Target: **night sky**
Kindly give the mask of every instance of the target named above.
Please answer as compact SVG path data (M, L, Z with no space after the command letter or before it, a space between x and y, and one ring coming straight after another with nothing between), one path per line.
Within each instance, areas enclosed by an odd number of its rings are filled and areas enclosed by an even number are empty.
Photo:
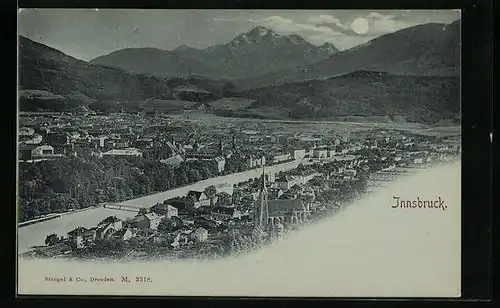
M258 25L271 29L282 35L297 34L314 44L320 45L328 41L341 50L353 47L381 35L419 24L432 22L441 23L450 23L460 18L460 11L454 10L415 11L403 10L382 11L364 10L334 10L330 11L308 10L171 10L61 9L21 9L19 13L19 33L33 40L58 49L74 57L88 61L96 57L107 54L113 51L129 47L152 47L170 50L182 45L200 48L227 43L240 34L245 32ZM369 26L363 28L360 35L353 21L361 18L362 24Z

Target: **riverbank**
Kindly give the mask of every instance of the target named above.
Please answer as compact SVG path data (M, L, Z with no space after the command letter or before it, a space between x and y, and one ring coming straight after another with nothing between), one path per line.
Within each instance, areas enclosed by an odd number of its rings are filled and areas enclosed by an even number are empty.
M99 206L97 207L91 207L68 213L52 219L30 224L18 229L18 254L24 253L30 250L35 246L44 245L45 237L50 234L54 233L59 235L63 235L79 226L90 228L93 227L108 216L116 216L120 219L126 219L134 216L138 213L131 211L123 211ZM262 169L253 169L242 172L226 175L201 181L185 186L167 191L148 195L132 199L117 203L117 205L124 205L128 207L142 208L140 207L148 208L167 199L184 196L191 190L203 191L207 187L211 185L215 186L225 184L228 189L232 189L232 185L254 178L260 177L262 173ZM267 167L265 172L275 172L291 170L296 168L302 161L299 160Z

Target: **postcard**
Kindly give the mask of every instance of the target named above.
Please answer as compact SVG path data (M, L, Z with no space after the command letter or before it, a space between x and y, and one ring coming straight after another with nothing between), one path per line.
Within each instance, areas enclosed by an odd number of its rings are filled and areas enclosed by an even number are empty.
M18 9L18 107L17 290L19 295L81 295L291 297L432 297L461 297L461 18L459 10L215 10Z

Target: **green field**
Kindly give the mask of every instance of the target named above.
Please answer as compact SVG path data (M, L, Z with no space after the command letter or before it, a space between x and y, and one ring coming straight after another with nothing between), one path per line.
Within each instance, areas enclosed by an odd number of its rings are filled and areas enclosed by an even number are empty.
M240 98L229 97L231 98L222 98L215 101L209 102L209 104L213 109L226 110L239 110L244 109L250 106L254 101L255 100Z

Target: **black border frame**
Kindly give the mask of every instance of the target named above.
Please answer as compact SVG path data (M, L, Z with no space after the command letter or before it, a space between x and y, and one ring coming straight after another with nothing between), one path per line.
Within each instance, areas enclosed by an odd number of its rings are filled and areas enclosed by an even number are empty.
M423 1L412 0L386 1L375 3L367 1L351 1L340 4L327 1L321 3L309 1L301 5L296 2L292 2L246 1L240 0L232 1L195 1L189 0L177 1L133 2L78 0L69 3L63 0L20 0L17 7L58 8L160 8L192 9L196 8L211 9L358 9L462 9L462 15L462 297L458 299L388 298L363 299L349 298L335 298L329 299L346 303L358 302L370 305L377 304L391 304L414 301L429 301L433 305L438 301L489 301L492 296L492 225L493 193L493 142L490 138L493 128L493 51L493 0ZM17 295L17 286L14 295L30 306L36 303L52 303L52 299L88 299L88 297L74 296L31 296ZM212 306L216 302L238 298L212 297L152 297L156 299L184 300L188 304L201 304L200 300L209 299L205 302ZM142 297L92 296L93 299L129 299L132 304L141 304ZM12 39L6 46L17 46L17 34ZM296 298L291 303L301 303L308 298ZM15 230L16 224L13 218L13 226L8 225L7 231ZM16 257L12 268L17 280ZM17 72L16 62L8 61ZM7 204L14 204L16 198L14 193L12 202ZM74 304L75 300L69 300L64 302ZM17 20L14 16L14 28L17 24ZM17 132L15 117L13 125ZM16 182L11 191L15 193ZM15 218L15 209L10 217ZM17 59L17 48L13 49ZM321 297L319 301L330 300ZM259 300L263 298L246 298ZM16 239L12 237L14 246ZM16 154L14 149L13 161ZM274 300L273 305L279 304ZM272 300L279 298L266 298ZM249 302L244 300L241 304Z

